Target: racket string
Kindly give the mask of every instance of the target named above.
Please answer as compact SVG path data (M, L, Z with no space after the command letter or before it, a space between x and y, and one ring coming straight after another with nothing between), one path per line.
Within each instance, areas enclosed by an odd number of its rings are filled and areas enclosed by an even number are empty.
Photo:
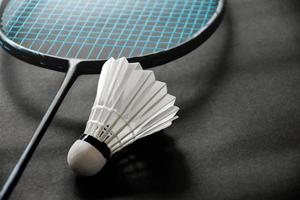
M60 57L90 59L106 59L110 57L134 57L158 52L166 50L181 44L195 36L208 22L217 10L219 0L167 0L163 1L159 0L118 0L114 1L106 0L80 0L76 1L68 0L50 0L46 1L30 0L11 0L2 17L2 30L9 38L18 44L25 47L42 53Z

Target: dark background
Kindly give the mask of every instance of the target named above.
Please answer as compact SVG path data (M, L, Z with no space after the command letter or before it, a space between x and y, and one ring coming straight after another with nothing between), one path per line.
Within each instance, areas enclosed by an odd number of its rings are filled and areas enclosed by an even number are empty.
M35 199L206 199L299 199L300 189L300 26L300 0L228 0L225 18L220 28L203 46L182 58L154 69L157 79L168 83L169 92L177 97L177 104L181 109L179 113L180 118L169 128L138 142L116 155L97 177L84 179L76 177L68 168L66 158L69 147L83 131L94 99L98 77L94 75L81 76L74 84L10 199L22 200ZM17 60L1 50L0 55L0 165L0 186L5 181L63 80L64 74L32 66Z

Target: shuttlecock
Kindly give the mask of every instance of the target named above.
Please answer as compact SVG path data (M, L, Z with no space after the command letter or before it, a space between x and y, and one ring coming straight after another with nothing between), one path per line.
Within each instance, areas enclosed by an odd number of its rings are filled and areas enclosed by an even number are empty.
M116 59L110 58L104 65L99 80L96 98L86 127L83 135L77 140L74 143L69 150L67 160L70 167L77 175L90 176L99 172L113 154L140 138L144 137L161 130L171 125L173 120L177 118L176 114L179 108L174 105L176 98L168 93L166 83L155 80L154 72L147 70L143 70L139 63L130 63L124 58Z

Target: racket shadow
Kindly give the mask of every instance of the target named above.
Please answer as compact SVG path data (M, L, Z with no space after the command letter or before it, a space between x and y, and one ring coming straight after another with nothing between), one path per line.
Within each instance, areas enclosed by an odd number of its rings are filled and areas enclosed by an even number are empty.
M6 51L0 50L1 57L6 59L0 59L1 71L0 75L1 77L1 83L5 89L11 101L18 111L28 118L34 120L38 122L41 118L54 97L62 81L65 74L59 72L47 70L48 69L37 68L26 63L19 61L5 52ZM62 117L57 114L53 121L53 125L63 129L71 131L77 133L78 130L81 130L85 123L84 119L79 120L72 118ZM23 77L32 72L39 76L41 76L45 79L43 81L47 81L47 84L43 83L35 88L30 88L29 92L25 90L23 84L27 82ZM41 80L41 77L37 77L37 80ZM51 75L51 73L55 73L55 75ZM35 94L39 92L39 95ZM32 86L26 86L29 87L34 87ZM47 71L49 74L48 76Z
M23 91L21 86L22 82L19 77L24 75L24 71L18 69L23 68L18 65L28 65L27 63L21 62L9 55L5 52L1 51L1 56L6 58L0 60L0 64L2 65L1 74L2 85L4 86L12 101L17 107L20 112L33 119L38 121L44 113L44 111L50 103L55 94L56 91L63 79L64 74L57 72L49 71L49 73L57 73L50 78L56 79L52 81L46 86L49 90L45 92L47 93L43 106L40 101L33 99L36 102L32 102L31 94ZM226 63L226 59L230 53L230 47L232 38L234 37L231 28L231 18L227 8L223 24L225 31L225 35L221 38L225 38L223 44L221 44L221 52L218 54L216 62L210 65L206 66L204 70L209 69L209 73L204 88L202 84L197 84L197 88L193 87L192 89L196 92L194 96L186 101L182 101L178 97L177 102L180 108L180 117L182 118L192 111L205 103L214 92L216 88L215 86L221 83L225 76L227 67ZM69 118L64 116L56 115L53 121L53 125L63 129L77 133L77 131L82 129L85 124L85 120L82 117L81 119ZM180 97L181 96L185 96L185 94L177 94L176 90L172 90L172 87L178 87L178 80L184 80L182 73L177 73L177 76L174 76L169 79L165 79L162 73L162 80L168 83L168 86L171 90L173 95ZM199 51L195 51L182 58L185 64L191 57L195 57L197 62L199 55L194 55ZM199 76L201 75L203 68L199 67ZM165 65L168 70L172 70L173 68L169 68L168 65ZM30 66L22 66L27 69ZM50 98L49 92L53 93ZM160 68L153 68L154 71ZM169 64L174 65L174 61ZM181 85L184 87L188 87L183 84ZM83 112L87 110L82 108ZM38 70L46 70L41 68ZM86 109L90 110L90 106ZM89 98L85 100L90 100ZM204 47L200 47L200 49ZM61 77L57 75L61 75ZM159 80L160 76L158 76ZM90 105L92 105L91 101ZM9 66L11 67L4 67Z
M80 197L91 199L89 198L110 197L132 195L132 194L163 195L174 196L184 192L189 187L190 183L188 169L185 163L185 157L176 147L172 138L160 132L158 133L136 142L123 151L117 153L107 165L100 173L93 177L86 178L76 177L75 184L75 189Z
M203 45L207 45L208 50L203 46L199 48L199 51L195 51L183 58L183 62L191 62L188 60L193 60L194 63L201 63L196 68L196 70L191 70L183 74L178 72L178 76L174 76L167 80L168 86L173 86L177 87L181 85L182 89L180 90L170 88L175 96L177 96L177 102L180 108L179 115L180 116L179 120L183 118L186 122L189 117L194 118L194 111L202 108L217 91L220 87L227 76L229 66L228 61L230 57L234 37L233 24L229 6L225 5L226 9L223 21L220 27L212 37L212 38ZM181 84L178 84L178 80L181 80ZM179 90L181 94L177 94Z

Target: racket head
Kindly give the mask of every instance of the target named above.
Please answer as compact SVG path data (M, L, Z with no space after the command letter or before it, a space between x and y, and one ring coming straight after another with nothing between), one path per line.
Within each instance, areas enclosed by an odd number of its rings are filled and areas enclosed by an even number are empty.
M102 64L111 57L117 58L125 57L131 62L140 62L144 68L161 65L184 55L196 48L212 35L217 28L222 18L224 4L224 0L168 0L164 1L158 0L118 0L113 2L109 0L86 1L58 0L41 1L33 0L10 0L9 2L3 1L1 5L0 44L9 53L22 60L35 65L59 71L67 71L71 59L81 60L78 65L79 73L99 73Z

